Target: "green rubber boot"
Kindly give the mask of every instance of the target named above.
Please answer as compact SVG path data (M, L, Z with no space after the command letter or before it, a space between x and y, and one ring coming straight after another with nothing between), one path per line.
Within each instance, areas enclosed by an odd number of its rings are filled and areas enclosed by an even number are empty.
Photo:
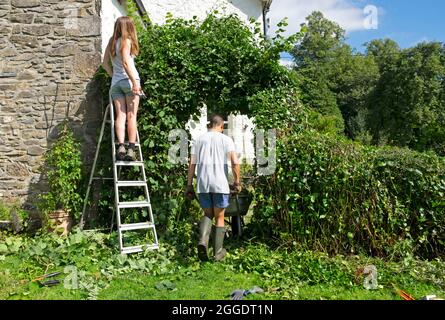
M214 230L214 236L213 249L214 257L215 261L219 261L223 260L227 252L226 249L223 248L223 244L225 235L225 227L215 227Z
M206 216L205 216L201 218L199 225L199 235L198 252L198 256L201 261L207 261L209 260L208 253L208 246L211 229L212 224L212 220Z

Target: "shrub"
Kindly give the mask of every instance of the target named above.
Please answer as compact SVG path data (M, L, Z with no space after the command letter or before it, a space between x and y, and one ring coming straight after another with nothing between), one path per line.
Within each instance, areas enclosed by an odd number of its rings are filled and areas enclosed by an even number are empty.
M257 186L256 227L264 233L282 239L293 238L313 249L336 253L364 252L373 255L392 255L401 256L416 254L425 257L430 257L444 253L445 230L444 225L445 160L434 155L417 153L406 149L388 148L381 149L368 147L313 130L309 130L292 134L282 138L278 145L279 158L275 174L262 178Z
M62 209L68 211L76 218L80 217L82 200L79 190L80 181L82 176L81 172L82 168L81 154L80 152L81 148L80 143L75 140L72 131L68 128L66 122L62 126L62 131L57 141L52 145L50 150L45 155L45 163L43 173L47 179L49 188L48 192L40 196L39 208L44 214L58 209Z
M186 180L186 165L176 165L168 162L168 150L171 145L168 136L171 129L183 129L187 121L205 105L210 112L217 110L222 113L242 112L254 117L256 126L263 129L277 129L277 169L273 175L259 178L255 186L255 210L252 227L253 231L282 240L296 240L310 248L335 253L361 251L375 255L403 255L415 253L426 257L444 253L444 160L429 154L421 154L402 149L378 149L363 146L336 136L337 126L335 118L323 116L301 105L294 74L279 65L279 53L286 50L296 38L286 39L277 34L272 43L265 40L234 16L221 17L211 14L202 23L195 19L189 21L168 17L165 26L151 25L145 31L139 30L141 54L137 59L137 66L141 76L143 89L148 98L142 102L138 124L157 222L179 244L182 240L185 251L191 242L191 224L199 210L185 201L182 195Z

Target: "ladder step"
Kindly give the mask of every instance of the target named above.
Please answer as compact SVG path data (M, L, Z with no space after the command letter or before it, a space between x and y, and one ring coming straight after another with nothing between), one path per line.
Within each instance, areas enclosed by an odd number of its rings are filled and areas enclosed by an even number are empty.
M135 143L135 147L140 147L140 143ZM130 144L128 142L124 142L124 145L127 146ZM117 142L114 143L116 144L114 145L119 146L119 143Z
M150 202L146 201L139 201L135 202L120 202L119 201L118 206L120 209L125 208L136 208L145 207L149 207L151 206Z
M145 164L141 161L117 161L116 160L115 165L120 166L142 166Z
M117 187L145 187L147 184L147 182L145 181L117 181L116 183Z
M148 249L159 249L159 245L157 244L153 244L151 245L143 245L127 247L122 248L121 253L124 254L134 253L139 252L143 252L145 247L148 251Z
M124 224L123 223L120 227L120 230L123 231L136 230L153 228L154 226L155 225L151 222L144 222L142 223Z

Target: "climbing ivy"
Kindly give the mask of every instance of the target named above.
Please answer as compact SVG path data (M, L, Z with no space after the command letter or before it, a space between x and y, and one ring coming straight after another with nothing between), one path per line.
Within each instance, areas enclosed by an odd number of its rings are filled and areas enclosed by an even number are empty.
M263 90L293 84L295 80L292 74L279 64L279 53L287 48L294 42L298 35L286 39L279 32L273 40L264 39L259 25L253 22L246 24L235 15L221 16L215 11L202 22L195 18L190 20L178 19L168 16L164 25L156 25L148 24L147 28L139 30L141 52L136 61L147 99L142 101L138 121L154 206L158 214L158 221L165 226L177 226L176 222L193 217L187 203L182 196L186 182L186 165L171 164L168 160L168 151L172 144L167 137L172 129L184 129L187 122L191 117L197 116L204 105L208 107L208 113L216 112L224 114L239 112L253 116L253 112L250 108L249 98ZM279 26L283 26L287 23L283 21Z

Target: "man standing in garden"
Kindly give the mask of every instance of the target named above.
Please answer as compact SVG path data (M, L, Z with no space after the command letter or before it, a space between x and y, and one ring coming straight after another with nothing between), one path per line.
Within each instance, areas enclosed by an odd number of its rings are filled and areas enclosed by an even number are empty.
M187 186L186 195L191 201L195 196L193 186L193 178L197 168L197 192L200 205L203 209L205 214L201 219L199 225L199 234L198 255L201 261L208 261L208 245L210 234L212 230L212 219L215 218L215 226L213 229L213 253L215 261L220 261L226 256L226 251L223 247L223 243L225 234L224 219L225 208L229 207L229 200L231 189L234 193L241 191L240 180L240 167L233 140L227 136L223 134L224 128L224 121L222 117L218 115L213 115L208 126L209 131L198 138L192 144ZM229 187L228 176L228 160L230 160L234 179L233 185Z

